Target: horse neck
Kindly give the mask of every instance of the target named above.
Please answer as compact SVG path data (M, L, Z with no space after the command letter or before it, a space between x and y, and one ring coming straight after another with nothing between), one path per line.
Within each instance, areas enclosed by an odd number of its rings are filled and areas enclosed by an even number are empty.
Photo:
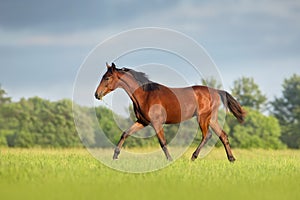
M146 94L143 93L145 93L142 88L134 78L129 75L123 75L120 79L120 88L123 88L129 96L133 102L134 104L138 105L138 102L141 101L142 97Z

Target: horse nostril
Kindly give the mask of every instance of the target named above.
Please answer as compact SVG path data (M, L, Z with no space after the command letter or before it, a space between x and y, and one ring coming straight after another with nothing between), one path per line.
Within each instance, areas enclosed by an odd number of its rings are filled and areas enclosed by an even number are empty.
M95 92L95 98L98 99L99 99L98 94L99 93Z

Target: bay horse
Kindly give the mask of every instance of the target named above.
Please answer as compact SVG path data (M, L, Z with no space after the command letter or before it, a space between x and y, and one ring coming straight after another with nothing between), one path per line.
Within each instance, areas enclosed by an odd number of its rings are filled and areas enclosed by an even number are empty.
M127 130L123 133L114 151L113 159L118 159L122 145L127 137L147 126L150 125L154 128L161 147L167 159L172 160L168 150L163 128L163 124L173 124L182 122L196 116L197 121L202 132L202 140L192 155L191 159L195 160L198 156L201 149L211 137L209 126L215 132L223 144L229 161L234 163L235 159L232 153L227 135L218 122L218 110L221 100L225 106L237 119L241 123L244 121L245 113L241 106L228 92L198 85L182 88L170 88L158 83L153 82L148 79L145 73L134 71L136 70L125 68L118 69L113 62L111 65L106 63L107 71L103 76L95 93L95 98L101 100L104 96L118 88L122 88L129 96L133 103L134 112L137 119L135 123Z

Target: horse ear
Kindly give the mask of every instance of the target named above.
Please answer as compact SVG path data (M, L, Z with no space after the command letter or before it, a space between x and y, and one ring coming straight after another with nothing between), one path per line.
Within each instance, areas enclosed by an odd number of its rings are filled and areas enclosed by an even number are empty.
M111 64L112 68L116 68L115 64L113 63Z
M108 69L112 67L106 62L106 66Z

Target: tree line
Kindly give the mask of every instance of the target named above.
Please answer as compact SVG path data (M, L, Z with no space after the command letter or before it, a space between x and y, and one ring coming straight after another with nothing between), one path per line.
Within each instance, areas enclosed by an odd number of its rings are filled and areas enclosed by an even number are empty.
M228 134L231 145L236 148L261 148L270 149L293 148L300 149L300 76L295 74L283 81L282 88L283 88L281 97L275 97L273 101L268 101L266 96L259 88L252 78L246 77L242 77L234 82L231 91L232 95L240 102L247 112L246 118L244 124L239 124L235 118L231 115L227 113L224 128ZM65 99L54 102L37 97L27 98L29 99L22 98L18 102L14 102L7 95L4 89L0 86L0 147L23 147L27 148L36 147L56 148L83 147L81 140L77 133L73 117L72 104L71 100ZM131 119L127 119L114 113L106 107L101 107L91 108L80 106L80 110L85 113L95 112L97 116L97 122L88 119L91 115L85 114L84 127L93 131L97 125L101 127L106 136L112 143L116 144L122 132L113 117L117 116L119 125L121 123L123 127L129 127L134 119L132 108L128 109L131 111ZM183 130L185 134L180 135L180 140L183 144L190 141L196 133L196 137L194 143L199 143L201 135L195 120L190 120L181 124L171 125L165 125L165 129L167 141L171 141L176 135L179 129ZM128 147L137 147L158 145L155 135L150 127L143 130L138 133L141 137L129 137L126 141L124 145ZM96 147L101 146L102 138L95 134L88 138ZM203 80L203 84L217 88L221 86L214 80ZM221 111L221 115L226 113Z

